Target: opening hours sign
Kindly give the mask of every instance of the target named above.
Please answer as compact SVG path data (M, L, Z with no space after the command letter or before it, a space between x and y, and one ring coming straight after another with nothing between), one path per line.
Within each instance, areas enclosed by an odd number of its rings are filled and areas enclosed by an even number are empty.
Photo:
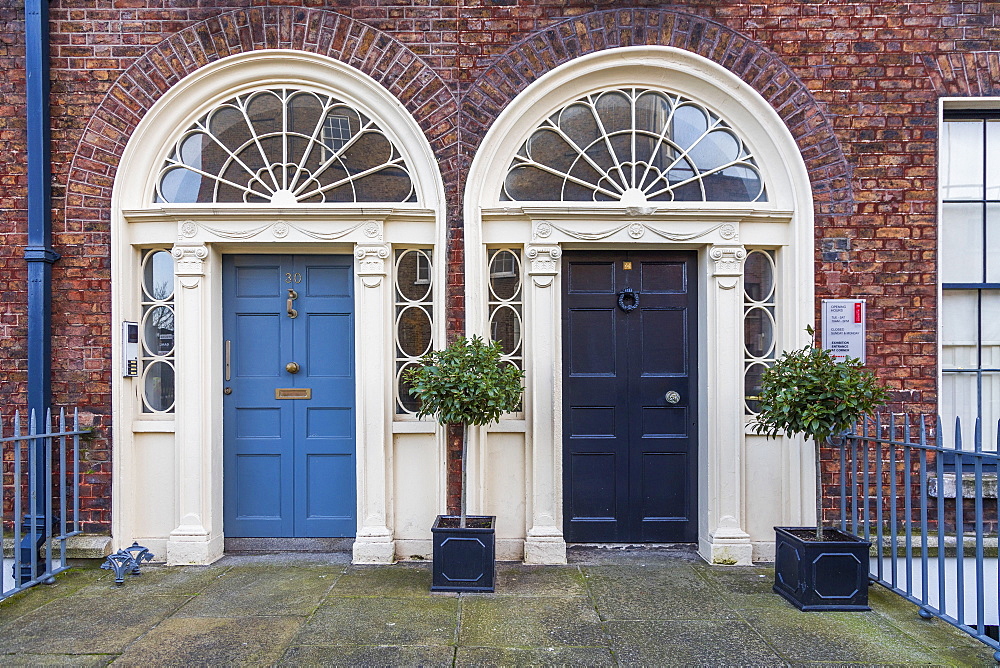
M822 304L822 326L823 348L831 350L835 359L840 362L848 357L859 358L863 365L866 361L866 299L823 299Z

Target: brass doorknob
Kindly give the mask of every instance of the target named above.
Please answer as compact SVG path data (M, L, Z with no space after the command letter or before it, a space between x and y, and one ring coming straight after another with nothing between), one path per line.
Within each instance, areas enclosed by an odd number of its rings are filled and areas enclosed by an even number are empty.
M299 372L301 367L298 363L294 362L290 362L285 365L285 371L291 374L295 374Z

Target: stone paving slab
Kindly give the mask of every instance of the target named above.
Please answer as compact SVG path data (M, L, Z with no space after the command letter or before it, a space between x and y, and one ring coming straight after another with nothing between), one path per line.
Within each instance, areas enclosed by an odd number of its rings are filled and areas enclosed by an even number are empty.
M752 666L781 666L785 663L748 623L737 621L719 622L702 620L686 621L645 621L611 622L607 624L614 652L619 664L637 666L692 665L710 666L729 665Z
M427 596L423 598L379 598L331 596L304 625L292 642L298 645L416 645L422 646L454 645L457 633L459 601L457 596L447 597Z
M301 619L286 617L253 617L231 618L179 617L175 616L164 621L128 647L114 663L117 666L182 666L269 665L277 661L302 623Z
M510 647L525 648L608 645L591 599L584 597L558 598L477 595L462 598L462 620L459 644L465 646Z
M871 613L802 613L771 591L773 572L768 566L722 567L705 565L689 550L572 548L566 567L499 563L495 594L430 593L431 569L428 563L402 563L389 566L352 566L345 555L308 554L228 556L211 566L144 566L143 574L115 587L111 573L95 569L70 570L57 576L56 584L36 587L0 603L0 665L378 665L475 666L569 665L916 665L995 666L992 649L939 620L921 620L914 605L877 586L871 589Z
M322 666L329 665L352 666L452 666L455 656L455 648L450 646L308 646L292 645L277 664L283 666Z
M96 600L92 597L68 595L56 599L8 623L0 623L0 654L46 653L51 654L119 654L137 638L175 612L190 599L179 596L109 596Z
M686 563L665 565L630 564L616 565L580 566L602 620L723 620L734 619L738 616L730 604L694 569Z
M200 595L178 612L178 616L215 617L235 617L276 615L305 617L313 613L341 574L341 568L334 571L321 567L285 568L232 567L220 573L204 586Z
M458 647L455 666L471 666L494 667L521 666L612 666L617 665L609 647L555 647L533 648Z

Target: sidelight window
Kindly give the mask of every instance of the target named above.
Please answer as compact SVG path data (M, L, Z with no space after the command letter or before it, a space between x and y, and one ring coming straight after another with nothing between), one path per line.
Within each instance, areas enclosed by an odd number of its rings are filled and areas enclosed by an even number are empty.
M575 100L544 120L521 146L508 168L501 199L515 201L620 201L627 205L666 201L767 202L766 188L753 152L725 119L704 105L674 93L642 88L623 88L594 93Z
M347 202L416 202L410 169L400 152L379 125L359 109L328 94L287 88L277 88L252 92L229 99L198 119L173 146L161 167L157 181L155 201L165 203L319 204Z
M774 252L769 250L753 250L748 253L744 266L744 383L745 409L748 414L755 414L759 406L758 398L762 374L775 362L776 348L776 324L775 320L776 298L775 263Z
M142 264L140 341L142 413L173 413L175 401L175 329L174 306L174 268L172 255L166 250L151 250L144 253Z
M490 340L499 342L502 352L502 359L513 364L519 369L523 369L523 299L520 251L515 249L488 249L489 289L488 307Z
M433 312L432 253L431 249L398 249L395 258L395 326L394 339L396 380L395 387L397 415L414 415L419 409L421 401L409 394L410 385L404 378L405 371L419 365L419 358L431 350L433 342Z

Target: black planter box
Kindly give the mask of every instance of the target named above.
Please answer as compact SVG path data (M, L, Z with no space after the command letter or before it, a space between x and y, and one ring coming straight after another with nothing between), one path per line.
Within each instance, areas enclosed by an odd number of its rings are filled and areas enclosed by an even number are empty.
M459 516L438 516L432 528L433 550L433 568L432 591L471 592L493 592L495 585L495 516L467 516L467 528L459 528Z
M815 541L815 528L775 527L776 539L774 591L803 611L831 610L844 611L857 611L868 610L868 583L870 542L835 529L824 529L824 539L835 533L836 540Z

